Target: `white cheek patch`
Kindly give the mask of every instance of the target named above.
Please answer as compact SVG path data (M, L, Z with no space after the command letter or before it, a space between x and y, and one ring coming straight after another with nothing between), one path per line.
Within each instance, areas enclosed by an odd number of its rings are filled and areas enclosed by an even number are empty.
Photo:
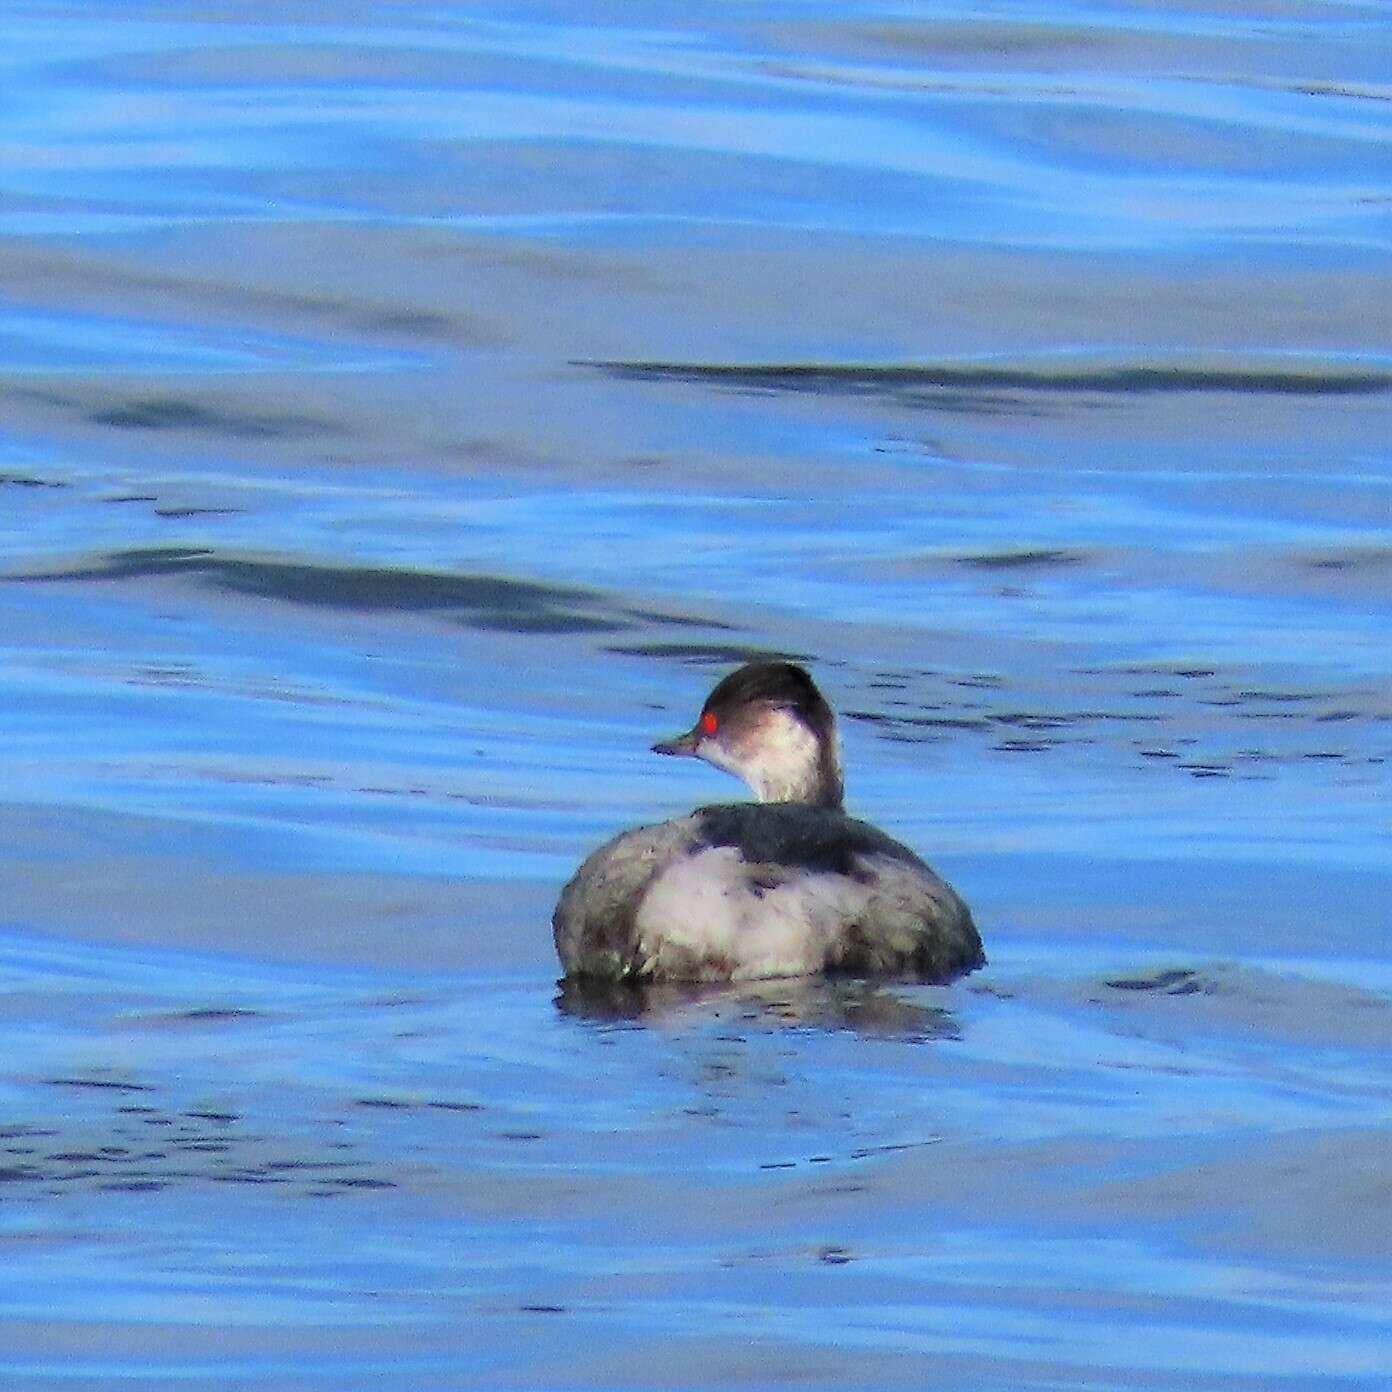
M747 765L719 741L712 738L703 738L698 745L696 752L699 757L715 767L732 774L748 782Z
M819 748L816 738L804 723L786 711L775 709L769 711L747 737L749 746L742 774L763 802L804 799L817 781Z

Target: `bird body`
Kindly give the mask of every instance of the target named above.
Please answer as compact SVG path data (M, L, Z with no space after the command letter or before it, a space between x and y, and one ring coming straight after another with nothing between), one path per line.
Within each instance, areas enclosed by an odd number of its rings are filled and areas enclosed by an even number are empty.
M688 816L622 833L591 854L564 888L553 916L556 947L567 975L615 980L732 981L833 972L873 975L910 973L927 980L945 980L981 965L985 956L968 908L951 887L903 844L841 810L842 776L833 715L805 671L788 663L755 663L739 669L715 688L692 732L654 747L661 752L694 755L743 776L765 801L699 808Z

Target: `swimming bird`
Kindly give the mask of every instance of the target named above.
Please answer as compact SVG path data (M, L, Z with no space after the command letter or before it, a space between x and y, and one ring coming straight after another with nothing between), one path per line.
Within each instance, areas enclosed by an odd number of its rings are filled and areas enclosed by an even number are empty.
M552 916L556 947L566 976L621 981L734 981L835 972L863 975L910 974L932 982L951 979L985 963L981 942L966 903L908 847L843 811L844 783L834 713L805 669L787 661L758 661L742 666L715 685L691 731L652 746L657 753L700 758L745 780L759 801L702 807L685 817L623 832L590 854L565 887Z

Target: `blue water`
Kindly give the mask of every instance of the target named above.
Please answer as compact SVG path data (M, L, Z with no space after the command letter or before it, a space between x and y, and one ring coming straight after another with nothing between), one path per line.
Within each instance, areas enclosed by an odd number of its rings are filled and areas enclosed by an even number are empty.
M323 5L9 5L0 19L0 1059L0 1381L22 1390L826 1387L1372 1389L1391 1379L1392 874L1388 863L1392 570L1392 25L1382 4L629 7ZM757 652L805 659L841 713L852 807L923 851L973 904L991 965L949 988L823 981L618 1000L558 988L548 913L576 861L613 830L737 793L717 772L653 759L652 739L686 726L715 677Z

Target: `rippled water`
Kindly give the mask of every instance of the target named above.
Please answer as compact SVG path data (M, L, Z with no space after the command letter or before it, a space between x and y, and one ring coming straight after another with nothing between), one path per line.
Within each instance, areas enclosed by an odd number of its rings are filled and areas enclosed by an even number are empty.
M825 7L811 0L766 8L321 5L9 5L0 16L0 684L6 715L0 790L0 1376L13 1388L941 1387L1381 1388L1391 1376L1392 881L1388 869L1392 447L1392 30L1382 4ZM838 982L618 996L558 989L547 916L576 859L613 829L736 793L716 772L653 760L651 739L686 725L713 677L756 652L808 660L843 715L852 807L923 850L975 907L991 965L952 988Z

